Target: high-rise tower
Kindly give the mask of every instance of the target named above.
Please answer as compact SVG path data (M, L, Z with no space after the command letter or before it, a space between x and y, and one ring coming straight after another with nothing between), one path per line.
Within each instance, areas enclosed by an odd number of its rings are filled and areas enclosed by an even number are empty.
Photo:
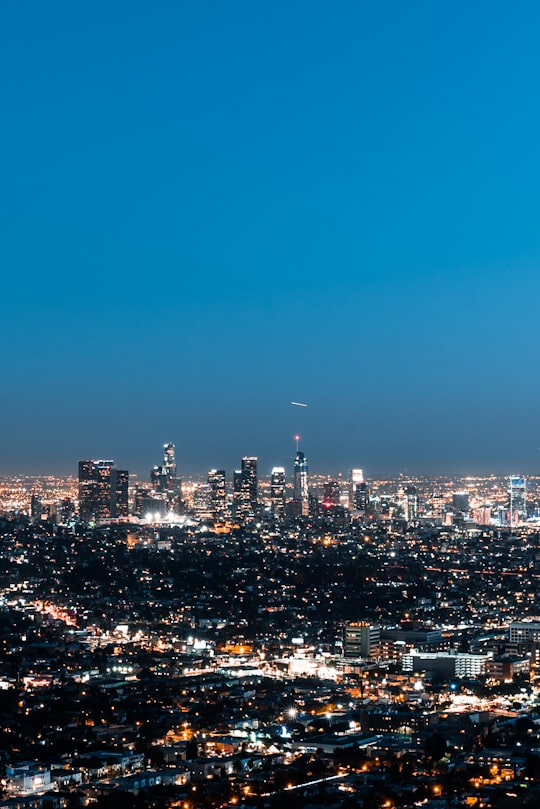
M176 471L175 448L174 443L164 443L163 466L163 472L171 479L176 478Z
M509 521L512 526L520 523L527 518L526 491L526 478L519 476L510 476L509 481Z
M127 517L129 513L129 501L128 497L129 487L129 474L127 470L120 470L113 468L111 471L111 482L110 486L111 494L111 517L115 518L122 517Z
M411 484L408 484L403 487L401 491L401 496L402 506L404 514L404 518L407 522L411 522L417 518L419 509L419 500L417 487Z
M271 510L275 518L281 519L284 515L285 505L285 469L282 467L273 467L271 475Z
M154 489L158 492L166 494L170 505L181 496L181 481L176 476L177 469L175 457L175 444L170 442L163 445L163 461L162 465L154 466L150 474L150 480Z
M300 507L300 514L303 516L308 516L309 512L308 468L308 462L303 452L297 449L294 465L294 500L298 502ZM298 438L297 445L298 447Z
M256 514L258 507L257 457L251 456L245 456L242 460L241 471L235 471L233 481L234 485L233 496L234 498L235 516L240 519L245 519Z
M364 479L364 474L361 469L351 469L351 477L349 503L349 508L362 514L365 514L368 509L369 501L369 495L367 485Z
M80 517L83 522L95 521L111 517L111 472L114 462L110 460L85 460L79 462L79 511Z
M334 480L330 480L323 484L323 504L325 507L338 506L340 503L340 487L338 481Z
M351 510L364 514L367 510L369 501L369 497L366 483L364 480L362 469L352 469L350 475L350 485L349 506Z
M212 470L208 472L207 482L210 487L210 508L214 519L220 519L225 518L227 511L226 476L225 470Z
M244 493L245 504L249 504L249 509L252 514L256 513L258 505L258 487L257 466L258 458L253 456L242 458L242 486Z

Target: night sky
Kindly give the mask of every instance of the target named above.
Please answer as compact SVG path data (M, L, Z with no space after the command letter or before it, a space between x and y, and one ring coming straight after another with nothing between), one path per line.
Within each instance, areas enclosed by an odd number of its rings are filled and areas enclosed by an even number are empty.
M535 2L374 2L147 0L72 2L7 0L0 18L0 217L2 368L0 444L0 473L75 473L78 458L114 458L120 467L143 473L160 460L163 441L175 441L180 474L238 467L241 455L258 454L261 474L291 462L297 431L313 471L344 472L359 465L369 474L408 472L538 472L540 468L539 382L540 150L540 6ZM293 408L291 400L309 403L309 408Z

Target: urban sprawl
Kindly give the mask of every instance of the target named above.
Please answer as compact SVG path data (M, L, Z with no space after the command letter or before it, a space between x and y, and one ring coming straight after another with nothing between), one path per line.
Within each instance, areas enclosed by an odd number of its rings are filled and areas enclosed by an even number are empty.
M273 809L277 807L392 809L419 807L540 807L540 477L515 475L458 478L403 476L374 480L359 469L332 478L311 474L299 444L291 471L279 466L261 476L256 457L243 457L239 471L211 470L203 481L177 475L174 444L164 444L162 460L143 483L110 460L80 460L77 478L14 476L0 478L0 807L18 808L124 807Z

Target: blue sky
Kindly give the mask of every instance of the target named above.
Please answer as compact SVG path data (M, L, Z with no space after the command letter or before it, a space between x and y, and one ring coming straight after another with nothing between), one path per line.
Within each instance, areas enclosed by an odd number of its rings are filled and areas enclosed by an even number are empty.
M537 305L540 250L540 58L537 46L540 12L536 3L340 2L335 9L323 2L23 2L5 3L0 28L1 109L0 146L3 375L0 433L0 472L74 471L79 457L109 457L141 474L158 461L162 442L175 441L180 471L201 473L214 466L233 470L243 454L259 454L262 472L291 461L297 430L313 470L333 472L363 465L367 472L537 472L540 457ZM304 411L289 406L291 399L310 403Z

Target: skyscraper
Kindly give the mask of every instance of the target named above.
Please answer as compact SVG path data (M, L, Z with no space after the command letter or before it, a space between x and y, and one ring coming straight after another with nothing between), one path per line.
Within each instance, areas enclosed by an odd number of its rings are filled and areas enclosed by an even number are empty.
M129 501L128 497L129 485L129 474L127 470L120 470L113 468L111 471L111 481L110 485L111 495L111 517L115 518L122 517L127 517L129 513Z
M363 476L363 469L353 469L350 473L350 485L349 506L351 510L356 511L364 515L367 511L369 500L367 486Z
M233 508L234 516L237 518L243 514L241 514L242 492L242 470L235 470L233 474Z
M463 515L469 511L469 493L466 491L455 491L452 496L452 508L455 513L461 512Z
M431 512L432 516L438 519L442 518L444 510L444 497L440 491L434 491L431 500Z
M271 510L274 516L279 519L283 518L285 509L285 469L282 467L273 467L271 475Z
M44 510L43 504L40 498L33 494L32 493L31 499L30 514L31 522L35 523L39 522L42 518Z
M299 509L302 516L308 516L309 512L308 468L308 463L304 453L298 450L296 454L294 465L294 500L298 502L300 507Z
M212 519L214 517L212 505L212 488L210 483L199 483L193 493L193 511L196 518L201 520Z
M208 472L207 481L210 487L210 507L212 515L214 519L222 519L226 516L227 510L226 475L224 470L212 470Z
M244 457L242 460L242 487L244 491L244 499L249 506L249 510L251 514L256 514L258 507L258 494L257 457Z
M170 480L176 478L176 471L175 448L174 443L164 443L163 468L163 472L168 476Z
M249 456L245 456L242 460L242 466L240 471L235 471L233 481L233 496L235 516L240 519L245 519L256 514L258 507L257 457Z
M401 496L402 506L404 514L404 518L407 522L411 522L417 518L419 509L418 492L417 488L414 485L411 484L404 486L401 492Z
M111 472L114 462L110 460L85 460L79 462L79 511L80 519L84 522L94 521L111 518Z
M526 478L519 476L510 476L509 481L509 521L511 525L518 524L527 518L526 491Z
M338 481L334 480L330 480L323 484L323 505L327 507L340 505L340 487Z
M358 483L356 489L354 506L355 510L363 514L367 512L369 504L369 494L366 482L362 481L363 482Z
M154 466L150 474L150 480L154 489L158 492L162 493L166 493L170 505L173 505L175 500L179 500L181 493L181 481L176 476L175 444L171 443L167 443L163 445L163 461L162 465Z

